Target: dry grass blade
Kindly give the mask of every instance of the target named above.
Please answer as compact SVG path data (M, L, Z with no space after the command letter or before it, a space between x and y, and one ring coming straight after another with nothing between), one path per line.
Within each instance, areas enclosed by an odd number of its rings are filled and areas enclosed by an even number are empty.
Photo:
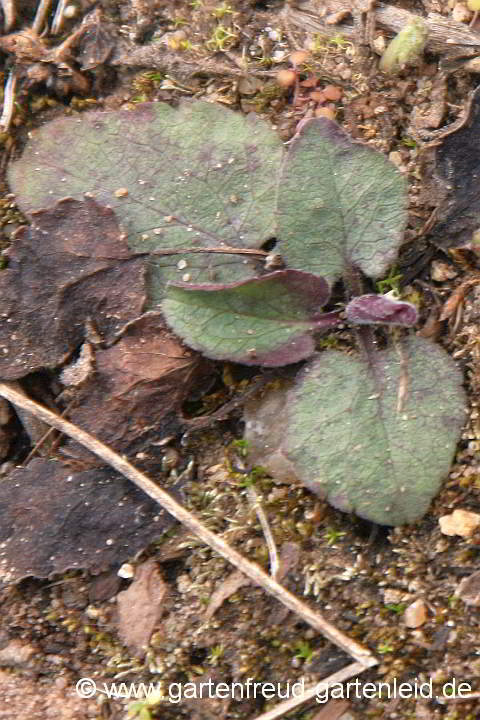
M322 697L325 690L326 686L341 683L362 672L365 668L359 663L352 663L339 671L313 685L306 688L304 693L298 697L293 697L277 705L271 710L255 718L255 720L275 720L285 715L306 702L315 698L322 687Z
M351 639L290 592L280 585L257 565L248 560L230 546L221 538L206 528L203 524L167 493L125 459L88 433L35 402L25 397L7 383L0 383L0 395L16 406L28 411L80 443L128 479L165 509L174 517L213 549L243 572L255 583L261 586L270 594L360 663L360 669L371 667L377 664L377 660L368 649Z
M3 132L8 132L13 117L14 109L14 104L17 81L17 76L13 70L10 72L4 88L4 101L2 114L0 118L0 127Z
M49 12L51 4L51 0L40 0L32 27L33 32L40 36L45 28L46 18Z
M15 23L16 17L15 5L14 0L1 0L1 5L4 17L4 29L5 33L10 32L13 27Z
M68 2L68 0L59 0L57 8L52 22L51 33L55 35L60 33L62 31L65 18L64 12Z
M262 528L269 554L270 562L270 572L272 577L276 580L278 579L280 568L280 563L278 553L272 533L265 513L261 505L261 499L257 494L253 487L249 486L247 489L248 496Z

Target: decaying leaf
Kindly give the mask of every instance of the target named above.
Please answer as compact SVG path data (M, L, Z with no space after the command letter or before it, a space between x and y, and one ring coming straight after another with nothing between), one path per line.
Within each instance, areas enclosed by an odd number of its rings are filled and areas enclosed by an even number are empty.
M364 145L352 142L346 133L335 123L325 118L317 118L305 122L291 144L284 162L278 190L277 221L278 250L289 267L314 273L325 277L330 284L344 275L352 264L356 266L372 279L381 276L395 258L406 226L406 189L405 180L395 167L383 155Z
M132 111L84 114L80 117L62 117L36 130L22 157L9 168L9 180L20 207L27 213L46 206L68 193L79 200L85 192L92 193L99 203L111 206L127 232L130 249L143 252L165 249L215 247L258 248L274 234L275 191L283 147L276 133L254 114L246 117L209 102L183 103L178 110L162 103L143 104ZM149 297L151 310L163 295L165 281L189 278L192 282L232 282L256 275L256 263L242 256L214 254L151 257L150 268Z
M117 596L118 618L118 631L121 639L136 656L143 656L147 647L152 633L163 611L163 601L168 589L162 577L155 560L149 559L137 567L134 580L127 590L120 592Z
M142 468L152 465L158 467L160 449L157 442L163 437L177 433L180 426L179 409L194 382L202 375L196 356L182 345L166 328L160 314L151 312L144 315L127 326L118 342L106 349L97 349L95 356L95 371L76 393L76 402L69 414L70 420L119 452L134 457L142 457ZM88 452L69 440L65 449L77 457L88 456Z
M470 606L476 607L480 607L480 571L476 571L467 577L463 578L456 589L454 595L462 599L464 603Z
M282 445L284 438L285 427L283 422L279 422L279 418L285 418L287 410L287 392L292 386L292 381L278 380L259 396L255 396L247 402L244 413L245 429L244 436L247 444L249 463L267 468L276 482L297 483L298 479L293 465L283 452Z
M480 148L478 142L480 127L480 92L478 87L471 100L468 118L459 130L446 136L437 150L436 159L436 172L449 195L439 205L438 220L432 233L434 243L443 247L456 247L468 245L473 241L480 226L480 193L476 179L480 162Z
M86 569L95 574L112 567L118 567L164 533L174 522L173 518L123 477L108 469L98 469L77 473L71 472L59 462L35 459L25 468L16 469L0 483L0 582L15 582L27 576L45 577L71 569Z
M328 301L329 289L324 279L311 274L292 270L276 271L261 277L225 286L211 285L207 286L171 285L167 288L167 296L161 306L168 323L176 333L192 347L215 359L228 359L248 365L278 366L296 362L310 356L314 350L313 332L332 327L338 323L338 313L321 313L321 307Z
M216 589L210 598L209 603L205 612L205 620L208 620L212 618L217 610L223 603L227 599L242 587L251 583L250 579L243 573L237 570L231 573Z
M144 262L137 258L132 258L111 210L100 206L90 197L81 202L67 198L58 202L54 208L32 213L32 226L20 228L15 235L12 245L6 252L8 267L0 272L0 376L5 379L19 378L39 368L51 368L63 363L85 338L87 321L92 320L99 334L106 340L111 340L121 327L141 313L145 299L144 288Z

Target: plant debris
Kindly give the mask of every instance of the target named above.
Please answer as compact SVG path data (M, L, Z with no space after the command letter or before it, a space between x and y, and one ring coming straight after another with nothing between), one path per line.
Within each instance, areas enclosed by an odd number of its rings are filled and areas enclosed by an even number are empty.
M144 284L144 262L138 258L132 258L112 211L88 197L81 202L69 198L59 201L54 208L32 213L32 225L21 228L16 232L11 247L4 253L9 266L0 273L0 293L2 309L2 321L0 325L0 376L5 379L17 379L41 368L53 368L67 361L86 336L88 323L92 323L103 342L111 342L123 326L140 315L145 301Z
M27 467L14 470L0 484L0 505L2 509L2 520L0 560L0 580L4 583L16 582L31 575L44 578L73 568L87 569L94 574L117 567L143 549L155 538L159 538L175 521L153 501L112 470L103 468L79 472L71 471L59 462L34 458Z

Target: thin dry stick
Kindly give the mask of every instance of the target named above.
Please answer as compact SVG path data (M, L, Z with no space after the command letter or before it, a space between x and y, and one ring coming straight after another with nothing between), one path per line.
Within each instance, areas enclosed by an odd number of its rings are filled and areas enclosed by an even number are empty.
M270 575L277 581L280 569L280 565L278 553L274 539L265 513L261 505L261 499L257 494L254 488L248 485L247 492L250 500L255 511L263 531L270 558Z
M32 27L33 32L38 35L41 35L45 25L47 16L50 9L51 4L51 0L40 0L36 13Z
M14 109L14 102L17 79L15 71L11 70L5 85L4 92L4 97L3 110L0 119L0 127L3 132L8 132L13 117Z
M320 697L324 697L326 693L326 686L341 683L362 672L367 668L360 663L352 663L339 671L313 685L306 688L304 693L298 697L293 697L283 702L278 704L271 710L255 718L255 720L275 720L283 716L308 701L316 697L317 693L321 693Z
M363 668L374 667L378 662L368 649L351 639L279 584L258 566L245 558L222 539L206 528L203 524L149 478L138 470L125 459L91 435L37 403L25 397L7 383L0 383L0 395L15 405L26 410L75 440L94 453L112 467L131 481L144 492L163 507L174 517L213 549L243 572L255 583L260 586L318 631L360 663Z
M1 0L1 7L3 11L4 17L4 29L6 33L11 31L15 23L16 18L16 14L14 0Z
M62 31L65 18L64 12L67 5L68 0L59 0L52 24L51 31L52 34L58 34Z

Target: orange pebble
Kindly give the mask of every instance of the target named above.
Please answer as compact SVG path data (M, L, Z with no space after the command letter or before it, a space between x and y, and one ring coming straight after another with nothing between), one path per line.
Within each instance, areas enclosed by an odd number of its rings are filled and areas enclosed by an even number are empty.
M323 91L314 91L310 93L310 99L318 103L322 103L326 101L326 99L325 95Z
M296 78L296 74L294 70L283 69L278 71L276 80L278 84L282 87L289 87L294 85Z
M343 94L342 89L336 86L332 85L328 85L323 89L323 93L326 100L334 102L340 100Z
M309 53L305 51L299 50L298 51L294 51L290 56L290 62L291 62L293 66L298 66L304 63L308 58L309 57Z

